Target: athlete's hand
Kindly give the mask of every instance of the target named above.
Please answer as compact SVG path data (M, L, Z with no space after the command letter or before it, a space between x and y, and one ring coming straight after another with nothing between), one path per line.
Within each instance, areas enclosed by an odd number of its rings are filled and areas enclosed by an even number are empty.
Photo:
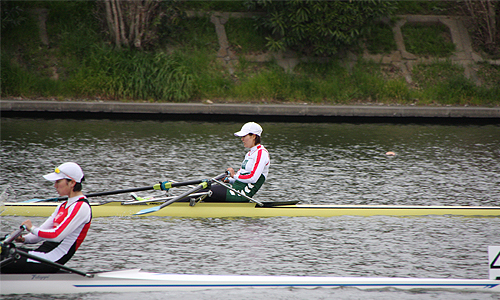
M235 173L234 169L232 168L227 168L227 170L230 174L230 177L234 177Z
M31 221L29 219L25 221L20 225L23 226L23 225L27 227L25 228L30 231L33 226Z

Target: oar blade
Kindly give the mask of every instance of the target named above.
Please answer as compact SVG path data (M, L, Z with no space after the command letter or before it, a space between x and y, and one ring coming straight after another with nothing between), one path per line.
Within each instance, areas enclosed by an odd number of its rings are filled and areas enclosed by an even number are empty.
M56 198L41 199L35 198L28 200L22 202L29 203L46 202L56 202L58 201L67 199L67 197L54 197Z
M150 208L144 209L136 213L133 214L135 215L143 215L153 213L158 211L163 207L159 206L154 206L156 207L152 207Z

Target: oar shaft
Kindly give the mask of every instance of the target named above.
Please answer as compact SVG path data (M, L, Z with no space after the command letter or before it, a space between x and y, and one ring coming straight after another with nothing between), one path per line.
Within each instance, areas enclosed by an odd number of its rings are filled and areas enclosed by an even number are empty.
M170 188L182 186L186 186L190 185L199 184L205 181L206 180L190 180L192 181L180 182L172 182L164 183L164 188Z
M208 180L203 180L199 185L180 195L162 204L162 205L149 208L140 211L134 214L135 215L142 215L156 212L165 207L177 201L189 196L191 194L195 193L200 190L206 188L213 182L226 176L226 172Z
M2 241L2 244L6 244L10 243L15 240L18 236L22 234L22 233L26 228L26 226L22 225L19 229L13 232L4 239L4 241Z
M226 176L226 173L221 173L223 174L218 175L211 179L207 180L194 180L192 181L193 183L197 181L200 184L195 187L176 197L162 204L159 208L160 209L161 209L173 203L190 195L197 192L202 189L209 187L210 183L218 180ZM188 185L185 181L184 185Z
M157 184L153 186L149 186L136 188L132 188L112 191L99 192L86 194L86 197L94 197L111 195L118 194L135 192L149 190L168 190L169 188L197 184L204 182L206 180L190 180L192 181L180 182L165 182ZM68 200L68 196L62 196L64 197L51 198L43 200L41 199L33 199L28 202L37 202L58 201Z
M138 191L142 191L155 189L155 187L153 186L146 186L148 187L143 187L126 189L114 191L110 191L93 193L87 194L86 197L93 197L110 195L117 194L134 192Z
M219 180L215 180L215 182L216 182L230 190L238 194L251 201L259 205L260 206L264 206L264 204L259 201L256 200L235 189L231 186L230 185L223 182Z
M206 188L209 185L205 182L202 182L197 186L174 198L164 203L160 206L160 209L165 207L175 202L188 196L193 193L197 192L202 189Z
M28 258L50 265L54 267L56 267L77 274L87 277L93 277L93 275L83 272L73 269L57 263L51 261L34 255L21 251L16 251L17 253Z

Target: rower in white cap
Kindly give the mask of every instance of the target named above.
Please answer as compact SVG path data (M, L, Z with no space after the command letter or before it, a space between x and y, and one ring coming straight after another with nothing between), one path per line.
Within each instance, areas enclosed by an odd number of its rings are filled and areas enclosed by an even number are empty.
M78 164L71 162L63 164L56 168L54 172L43 176L46 179L54 182L54 186L60 196L67 196L68 200L58 206L54 212L40 227L34 227L30 220L27 220L22 223L30 233L24 236L17 237L16 241L31 244L44 241L38 248L32 251L25 248L17 248L20 250L47 260L61 264L65 264L74 254L85 238L89 229L92 217L91 208L86 198L82 192L82 183L84 180L84 173ZM58 272L58 268L21 256L20 258L5 266L2 266L0 273L12 273L16 274L25 273L53 273Z
M266 148L261 143L261 137L263 130L261 126L254 122L248 122L242 126L241 130L233 134L240 137L244 147L250 150L245 156L240 168L237 172L232 168L228 168L229 175L224 181L231 184L233 188L241 194L239 194L220 185L211 185L212 196L204 200L205 201L247 202L249 200L241 195L242 194L251 197L260 189L268 176L270 164L270 157Z

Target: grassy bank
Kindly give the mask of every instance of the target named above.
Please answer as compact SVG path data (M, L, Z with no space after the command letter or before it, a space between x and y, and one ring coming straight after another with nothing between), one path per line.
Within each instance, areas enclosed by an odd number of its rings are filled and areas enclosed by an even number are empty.
M216 54L219 47L215 29L208 17L183 18L155 48L143 51L113 49L103 36L97 19L89 18L93 13L93 7L90 2L55 2L50 5L47 26L50 47L40 44L38 25L33 15L25 11L23 25L2 30L2 98L16 97L33 98L77 99L164 102L194 102L209 99L215 102L290 103L345 104L370 103L432 105L473 105L492 106L500 104L500 67L486 64L479 66L478 75L483 84L479 86L465 77L463 68L448 61L453 49L444 29L414 26L404 29L405 39L415 54L445 59L429 64L414 65L413 70L413 82L408 84L398 68L359 58L354 65L346 64L344 57L332 58L323 63L299 63L292 72L285 72L275 61L260 63L246 61L243 55L262 53L265 42L262 32L258 31L249 19L230 19L226 25L226 31L233 51L241 56L231 71L216 60ZM394 49L395 45L390 28L382 23L364 42L371 53L388 53Z

